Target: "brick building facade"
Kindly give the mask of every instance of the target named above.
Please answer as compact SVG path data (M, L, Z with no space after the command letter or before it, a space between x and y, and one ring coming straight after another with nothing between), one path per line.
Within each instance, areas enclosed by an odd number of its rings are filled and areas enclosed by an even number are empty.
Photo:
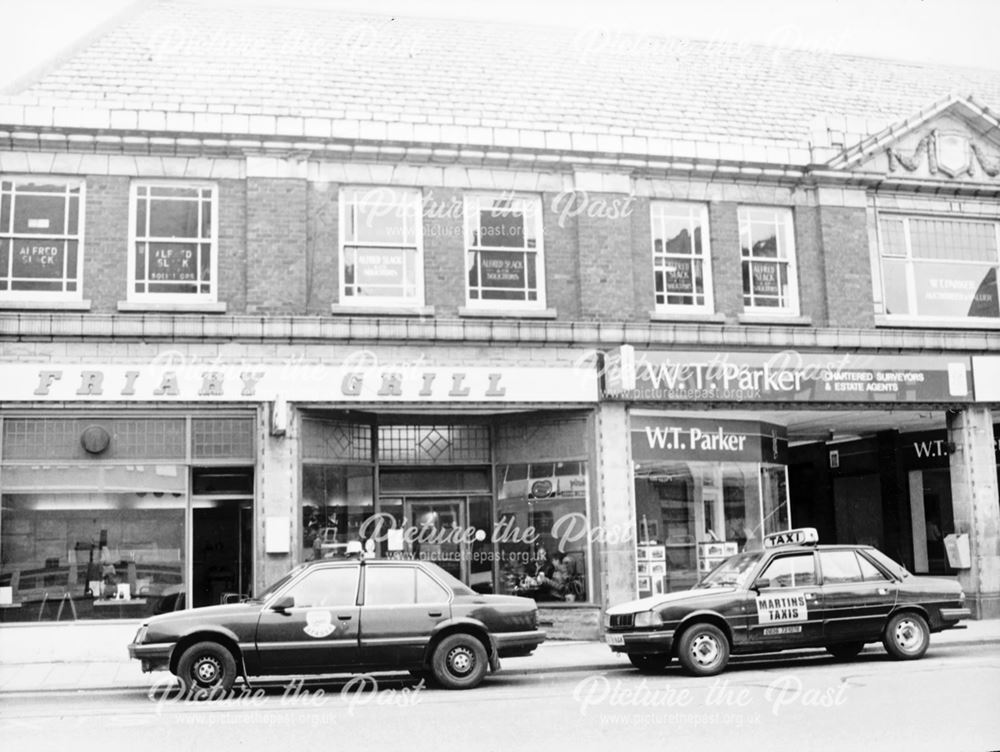
M849 80L890 82L876 92L815 81L814 65L788 51L740 50L739 66L724 65L698 46L637 65L631 50L596 49L581 62L570 32L484 29L458 22L371 19L257 9L238 22L210 7L158 1L145 7L84 49L0 99L0 178L2 182L0 330L3 519L0 523L0 617L9 622L140 616L258 589L301 561L370 537L382 553L431 557L477 588L537 596L554 635L596 637L602 608L627 598L689 586L721 550L755 545L774 528L813 523L826 540L874 543L917 571L957 574L980 616L1000 613L1000 511L992 412L1000 403L1000 318L995 281L1000 258L1000 132L992 104L1000 100L997 75L828 56L821 61ZM544 593L528 575L539 548L568 555L568 584ZM497 72L450 68L484 48L498 60L517 48L523 93ZM302 52L319 74L280 47L285 37L316 40ZM967 536L967 561L946 557L947 534ZM390 520L413 539L374 535L370 519ZM209 37L238 52L222 61L211 53ZM629 70L631 89L605 78ZM358 47L358 28L378 41ZM741 91L747 69L763 73ZM440 70L458 71L445 87Z

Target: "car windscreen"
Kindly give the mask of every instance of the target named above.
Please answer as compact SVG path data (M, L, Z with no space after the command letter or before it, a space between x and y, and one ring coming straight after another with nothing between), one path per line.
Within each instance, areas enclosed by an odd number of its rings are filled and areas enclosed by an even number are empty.
M747 552L730 557L718 565L695 585L694 588L730 587L747 587L749 578L763 555L762 552Z
M263 601L267 599L281 588L306 567L306 564L300 564L291 570L278 580L256 596L255 600Z

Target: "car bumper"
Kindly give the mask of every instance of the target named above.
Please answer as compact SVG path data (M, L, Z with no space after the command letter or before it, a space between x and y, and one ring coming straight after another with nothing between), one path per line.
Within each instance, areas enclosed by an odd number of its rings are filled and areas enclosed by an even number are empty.
M947 628L955 625L958 621L971 618L971 610L967 608L941 608L940 613L943 628Z
M143 672L168 669L173 644L143 644L131 643L128 647L130 658L140 660Z
M609 632L605 634L605 641L613 652L637 654L656 654L669 653L672 648L675 630L659 630L644 632Z
M529 631L501 633L494 633L493 637L499 658L525 656L529 655L545 640L546 634L541 630L533 630Z

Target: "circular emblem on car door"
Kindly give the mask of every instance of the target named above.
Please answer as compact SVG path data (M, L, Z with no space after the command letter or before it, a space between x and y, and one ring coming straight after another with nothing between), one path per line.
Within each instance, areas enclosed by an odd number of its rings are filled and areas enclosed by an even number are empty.
M317 610L306 612L306 625L303 630L310 636L316 638L323 638L333 633L336 629L336 625L332 623L331 614L329 610Z

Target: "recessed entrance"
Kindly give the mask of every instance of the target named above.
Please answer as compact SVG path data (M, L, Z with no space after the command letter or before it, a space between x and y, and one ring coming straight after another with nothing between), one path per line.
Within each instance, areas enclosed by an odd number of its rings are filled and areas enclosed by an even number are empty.
M249 595L252 582L252 499L201 499L194 500L192 512L192 600L195 607L220 604L227 594Z

